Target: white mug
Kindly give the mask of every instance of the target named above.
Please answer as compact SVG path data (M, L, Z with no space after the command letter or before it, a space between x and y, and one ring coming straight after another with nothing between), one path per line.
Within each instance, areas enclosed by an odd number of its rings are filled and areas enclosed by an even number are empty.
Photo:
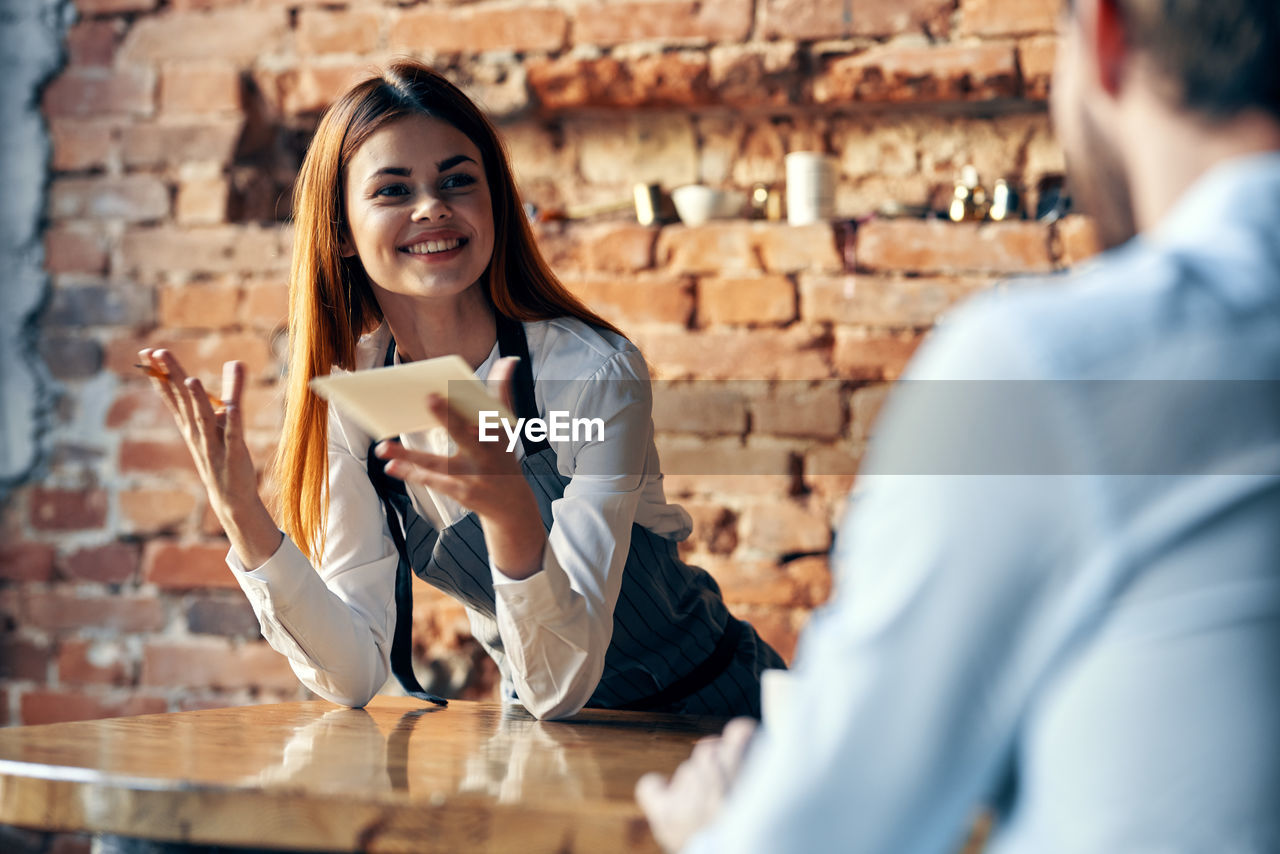
M806 225L834 218L836 180L836 166L833 158L820 152L802 151L786 154L785 160L787 216L790 225Z

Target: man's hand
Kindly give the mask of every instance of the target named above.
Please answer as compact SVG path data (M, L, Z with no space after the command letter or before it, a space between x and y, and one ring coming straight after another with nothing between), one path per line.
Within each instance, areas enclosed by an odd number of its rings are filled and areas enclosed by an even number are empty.
M636 786L636 799L647 817L654 837L668 853L679 851L699 831L715 819L739 772L757 722L750 718L736 718L728 723L721 736L702 739L696 744L691 756L676 771L669 782L659 773L649 773L640 778Z

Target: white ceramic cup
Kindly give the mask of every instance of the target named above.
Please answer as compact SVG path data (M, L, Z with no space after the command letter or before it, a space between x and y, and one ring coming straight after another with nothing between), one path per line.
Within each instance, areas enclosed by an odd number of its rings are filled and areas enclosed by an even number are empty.
M802 151L786 154L785 160L787 216L790 225L805 225L832 219L834 215L836 180L836 170L834 158L819 152Z
M698 226L716 216L721 202L721 193L713 188L702 185L685 185L675 188L671 193L671 197L681 221L690 226Z

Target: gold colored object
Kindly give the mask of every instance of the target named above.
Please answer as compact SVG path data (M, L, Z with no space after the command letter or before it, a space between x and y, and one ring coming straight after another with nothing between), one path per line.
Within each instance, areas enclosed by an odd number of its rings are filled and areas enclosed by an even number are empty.
M981 186L976 168L967 164L961 171L960 179L955 186L952 201L949 208L949 217L953 222L980 221L985 217L990 206L985 189Z
M991 205L987 216L994 221L1002 221L1015 218L1020 214L1020 209L1018 195L1015 189L1004 179L998 179L993 188Z
M661 190L659 185L638 183L633 186L635 214L638 223L645 226L652 225L657 221L661 204Z

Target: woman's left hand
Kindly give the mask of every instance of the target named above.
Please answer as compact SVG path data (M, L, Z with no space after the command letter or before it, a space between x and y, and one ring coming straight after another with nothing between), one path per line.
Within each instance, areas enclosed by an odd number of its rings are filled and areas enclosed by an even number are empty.
M402 480L420 483L449 497L480 516L491 561L508 577L521 579L540 571L546 535L532 490L523 476L514 452L507 451L503 442L480 442L478 426L452 407L439 394L428 397L428 408L446 427L456 449L454 456L445 456L407 449L395 441L380 441L375 450L376 456L387 461L385 472ZM511 382L518 359L504 357L494 365L489 378L489 388L511 408Z

